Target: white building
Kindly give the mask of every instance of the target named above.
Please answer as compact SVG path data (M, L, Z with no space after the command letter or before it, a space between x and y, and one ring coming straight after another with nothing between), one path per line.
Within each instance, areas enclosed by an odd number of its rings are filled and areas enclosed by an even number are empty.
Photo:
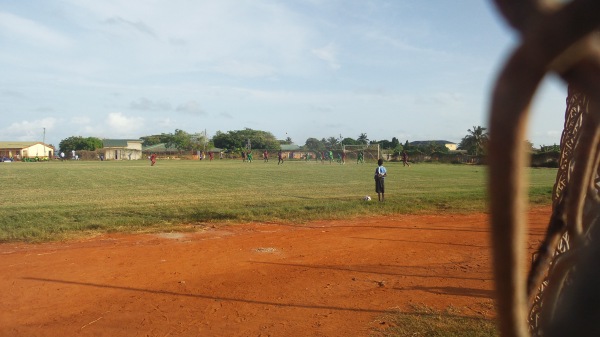
M24 158L39 158L40 160L53 158L55 154L55 148L42 142L24 142L0 141L0 158L9 158L17 160L21 160Z
M104 153L104 158L107 160L138 160L142 158L142 145L143 141L139 139L103 139L103 146L102 150Z

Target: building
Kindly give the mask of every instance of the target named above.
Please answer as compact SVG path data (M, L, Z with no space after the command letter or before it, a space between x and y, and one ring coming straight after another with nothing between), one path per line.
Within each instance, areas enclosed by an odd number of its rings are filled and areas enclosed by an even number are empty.
M301 147L295 144L281 144L280 147L280 151L281 149L284 158L291 159L302 159L304 154Z
M142 159L142 145L143 141L139 139L102 139L103 145L102 151L104 156L104 159L109 160L137 160Z
M457 149L457 144L453 142L442 140L430 140L426 141L415 141L408 143L411 146L426 146L433 143L433 144L441 146L445 146L447 148L451 151L456 151Z
M22 142L0 141L0 158L10 158L16 160L22 160L25 158L30 159L37 158L41 160L46 159L52 159L55 154L55 149L50 145L40 142L28 142L24 141Z

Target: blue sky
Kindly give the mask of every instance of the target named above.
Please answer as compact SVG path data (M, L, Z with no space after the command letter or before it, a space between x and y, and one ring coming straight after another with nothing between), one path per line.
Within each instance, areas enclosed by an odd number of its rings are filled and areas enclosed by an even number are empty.
M279 140L288 137L301 146L307 138L356 137L363 133L373 140L397 138L401 141L436 140L460 141L473 126L486 126L490 93L497 72L515 43L515 35L495 12L490 1L474 0L309 0L299 1L221 0L217 1L171 0L46 0L3 0L0 7L0 140L43 141L56 145L66 137L132 138L181 130L191 133L206 131L210 137L217 132L250 128L272 132ZM535 99L528 137L536 146L559 144L565 110L566 86L551 77L545 81Z

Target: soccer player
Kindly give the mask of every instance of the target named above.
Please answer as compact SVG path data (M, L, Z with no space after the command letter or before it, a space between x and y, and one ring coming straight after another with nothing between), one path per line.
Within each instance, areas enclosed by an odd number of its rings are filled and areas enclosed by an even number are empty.
M383 159L380 158L378 161L378 167L376 168L374 177L375 181L375 186L376 192L378 195L378 199L380 202L384 201L384 194L385 190L384 185L384 180L387 175L387 171L385 167L383 165Z
M408 161L408 156L405 150L404 152L403 150L402 155L403 166L409 166L410 168L410 165Z
M279 150L278 155L278 166L281 162L282 165L284 161L283 159L283 155L281 150Z

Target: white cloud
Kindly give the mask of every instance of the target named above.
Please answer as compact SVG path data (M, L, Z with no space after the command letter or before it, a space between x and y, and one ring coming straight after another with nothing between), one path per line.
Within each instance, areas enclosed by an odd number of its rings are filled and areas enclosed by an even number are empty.
M311 52L318 58L326 62L329 66L331 68L335 70L339 69L341 67L337 59L337 49L332 42L325 46L320 48L313 49Z
M108 127L107 132L116 136L135 137L139 137L139 132L143 129L144 123L144 119L140 117L130 117L126 116L120 112L109 113L106 123Z
M57 124L57 119L52 117L48 117L42 119L30 121L22 121L13 123L7 127L0 130L0 134L7 138L2 140L18 141L42 141L44 136L44 127L47 132L54 129Z

